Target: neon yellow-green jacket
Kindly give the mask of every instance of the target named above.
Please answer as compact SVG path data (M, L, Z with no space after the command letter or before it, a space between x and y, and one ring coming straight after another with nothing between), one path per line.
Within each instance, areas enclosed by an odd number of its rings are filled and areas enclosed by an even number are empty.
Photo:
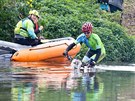
M104 45L101 40L99 36L96 34L92 33L88 39L84 33L82 33L82 34L78 36L74 43L76 44L80 43L84 43L86 46L92 50L102 49L101 50L101 55L97 62L101 61L104 57L105 57L106 53ZM95 54L94 56L91 58L95 58Z
M84 33L80 34L82 35L79 35L75 41L75 44L82 43L83 43L89 48L92 50L100 49L101 47L101 49L105 47L104 46L101 40L97 34L92 33L89 38L86 37Z
M14 33L17 34L19 34L24 37L34 39L37 37L34 31L34 24L32 20L28 18L24 18L26 19L20 20L17 24L15 30L14 28Z

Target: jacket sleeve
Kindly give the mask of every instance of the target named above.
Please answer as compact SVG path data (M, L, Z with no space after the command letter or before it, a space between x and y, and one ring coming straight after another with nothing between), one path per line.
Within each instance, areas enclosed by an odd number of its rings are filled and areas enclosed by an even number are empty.
M66 50L67 52L71 50L71 49L77 44L73 43L69 45Z
M27 29L29 36L33 39L37 38L37 37L34 31L34 23L33 25L32 21L29 20L27 23Z

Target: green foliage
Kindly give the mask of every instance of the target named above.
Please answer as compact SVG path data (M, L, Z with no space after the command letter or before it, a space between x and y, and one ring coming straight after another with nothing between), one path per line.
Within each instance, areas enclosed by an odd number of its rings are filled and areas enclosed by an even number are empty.
M94 32L98 34L103 42L105 46L107 55L105 59L106 61L110 61L125 62L133 62L134 60L134 58L133 58L135 55L135 44L134 46L135 41L134 39L126 35L126 33L122 30L124 30L121 26L114 23L115 24L111 23L109 24L111 25L107 25L110 27L97 27L94 29ZM111 26L112 26L114 27L111 28Z
M1 22L0 27L0 31L1 35L0 33L0 38L3 39L1 38L9 40L11 37L10 38L11 34L10 33L6 33L9 32L12 30L9 28L12 28L12 24L14 23L12 23L14 20L14 16L11 16L8 14L11 9L11 11L14 9L10 6L12 5L7 4L10 2L7 0L1 0L0 3L0 11L1 9L0 16L0 20ZM13 15L15 13L13 12L9 13Z
M14 34L13 33L14 27L19 20L18 17L21 12L25 17L26 14L25 13L27 6L26 7L25 3L22 3L18 0L18 2L15 1L17 0L1 0L0 3L1 6L0 7L1 12L0 13L0 22L1 20L0 29L0 39L3 40L12 41L13 39Z
M104 61L108 61L127 62L135 62L135 37L130 36L132 37L127 36L126 29L124 28L120 25L121 17L121 12L110 13L99 9L99 4L96 3L97 0L1 0L0 3L0 11L1 9L0 16L1 23L0 26L0 39L4 40L11 41L14 35L13 31L16 24L19 21L18 16L21 14L23 18L27 16L30 9L35 9L39 11L41 16L39 23L44 26L44 30L42 33L43 36L48 39L65 37L70 36L74 37L75 39L80 33L81 35L81 27L84 22L89 21L93 23L94 27L94 28L93 32L99 35L101 38L104 44L106 49L107 55ZM82 48L80 57L81 59L87 50L87 46L86 48L83 44Z

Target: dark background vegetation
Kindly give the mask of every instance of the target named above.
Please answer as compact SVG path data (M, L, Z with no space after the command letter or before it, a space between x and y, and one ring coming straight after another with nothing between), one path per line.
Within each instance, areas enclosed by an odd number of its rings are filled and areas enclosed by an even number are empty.
M106 58L102 61L110 62L108 61L121 62L135 62L135 39L133 36L129 36L126 29L120 24L121 20L121 12L110 13L110 12L103 11L99 9L99 4L95 1L97 0L0 0L0 22L1 20L0 27L0 39L3 40L9 41L13 41L14 31L14 30L16 23L20 20L19 17L20 13L23 19L24 18L28 16L28 14L29 10L34 9L38 10L40 12L41 18L39 23L44 26L44 30L43 30L42 34L45 38L50 39L56 38L67 37L72 36L70 37L76 38L80 33L81 35L81 27L84 22L89 21L93 23L94 29L94 33L98 34L101 38L105 46L107 54ZM80 54L78 55L81 57L84 55L87 50L86 46L82 46L84 50L81 50Z

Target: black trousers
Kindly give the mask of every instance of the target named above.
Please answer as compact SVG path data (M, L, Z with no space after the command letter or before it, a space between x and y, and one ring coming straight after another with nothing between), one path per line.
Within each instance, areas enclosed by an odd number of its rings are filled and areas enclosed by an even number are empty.
M14 42L22 45L35 46L41 44L40 40L36 39L22 38L16 38L15 37Z
M117 11L117 10L122 11L122 9L110 4L109 5L111 14L112 13L113 13Z
M86 54L86 56L90 58L91 57L95 54L96 54L96 56L94 60L96 63L99 58L101 54L101 49L93 50L91 50L89 49Z

